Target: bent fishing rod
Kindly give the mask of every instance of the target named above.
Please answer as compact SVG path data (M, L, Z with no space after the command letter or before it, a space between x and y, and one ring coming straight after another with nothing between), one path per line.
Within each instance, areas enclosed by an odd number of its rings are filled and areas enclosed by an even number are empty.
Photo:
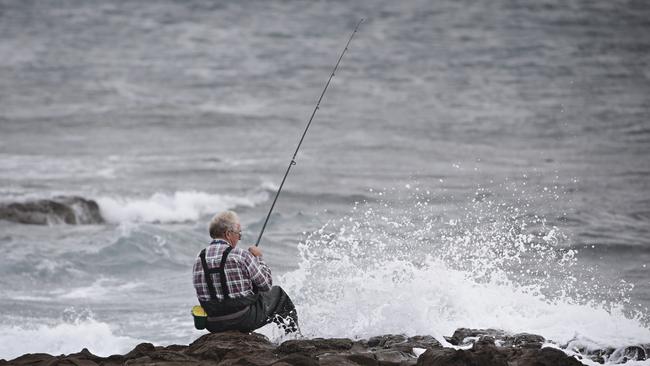
M296 157L316 113L320 109L320 104L337 69L353 38L364 19L362 18L357 24L354 30L348 40L345 47L339 57L320 96L316 105L306 126L293 155L273 201L262 228L256 243L255 246L259 246L262 237L278 198L291 169L296 163Z

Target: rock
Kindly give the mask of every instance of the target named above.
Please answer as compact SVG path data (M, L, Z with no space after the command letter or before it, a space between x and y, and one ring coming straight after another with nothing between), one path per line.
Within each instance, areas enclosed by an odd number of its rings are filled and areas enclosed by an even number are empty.
M420 366L520 366L530 365L541 366L581 366L582 364L574 358L567 355L562 351L552 348L545 348L541 349L531 348L513 348L499 347L492 344L487 340L483 342L478 342L469 350L456 350L447 348L431 349L428 350L418 358L417 365Z
M543 336L533 334L525 333L520 333L508 338L511 340L511 345L515 347L534 348L541 348L543 344L546 340Z
M648 360L650 357L650 344L643 344L627 346L628 347L613 348L609 347L605 348L592 348L580 342L579 340L573 339L560 348L565 348L581 354L581 355L590 360L602 364L606 362L612 364L624 363L628 361L639 361Z
M316 338L309 340L289 340L282 343L277 349L278 352L286 354L294 353L298 352L313 355L334 351L346 351L352 349L353 343L350 339L344 338L336 338L330 339Z
M401 352L396 350L389 349L387 350L381 350L374 353L374 354L379 366L397 366L409 364L415 365L418 360L408 353Z
M547 366L583 366L583 364L574 358L569 356L561 350L549 347L538 349L521 349L522 354L515 358L517 363L512 365L524 365Z
M480 329L458 328L454 333L449 341L452 345L465 345L470 344L476 341L481 336L487 335L497 339L505 337L505 332L501 330L491 329Z
M297 353L293 353L286 356L280 359L280 361L272 365L277 366L286 365L299 366L318 366L318 362L315 358L311 357L301 354Z
M385 335L372 337L368 339L367 344L368 347L381 347L390 348L391 345L398 344L406 342L408 338L404 335L400 335L388 334L390 335Z
M318 365L323 366L358 366L359 364L351 360L345 355L331 354L325 354L318 357Z
M150 343L141 343L136 346L133 350L124 355L123 359L133 359L143 357L155 352L155 347Z
M611 353L607 359L608 362L613 363L625 363L628 361L642 361L648 359L648 355L646 349L641 346L630 346L626 347L617 349Z
M253 355L257 358L264 357L275 362L279 358L272 353L276 349L265 336L257 333L247 334L234 331L221 333L213 333L202 336L191 344L185 352L188 355L201 359L215 361L222 361L228 359L232 359L239 360L240 364L245 364L247 356ZM267 364L266 362L261 364Z
M367 353L355 353L348 356L348 359L358 365L367 366L379 366L379 362L373 353Z
M27 366L36 365L116 366L120 365L159 366L232 366L236 365L259 366L307 366L330 365L395 366L529 366L582 366L579 361L560 350L551 347L539 348L540 343L546 342L543 337L526 333L507 335L502 331L495 330L459 329L454 334L455 341L467 344L469 339L473 344L470 349L443 348L432 336L408 336L391 334L373 337L367 340L352 341L346 338L325 339L321 338L289 340L278 346L270 342L264 335L253 333L229 332L203 335L188 346L181 345L155 346L149 343L142 343L126 354L101 357L92 354L86 349L74 354L57 356L45 354L27 354L10 361L0 360L0 366L9 365ZM647 345L636 345L613 350L602 357L610 363L647 359ZM412 353L414 347L426 350L417 359Z
M538 335L526 333L519 333L514 335L510 335L501 330L489 329L476 329L460 328L456 330L451 338L450 343L457 345L467 345L472 344L480 340L486 340L491 337L493 343L500 346L510 347L531 348L541 348L546 341L544 337Z
M417 360L417 366L490 366L488 365L478 364L478 360L474 354L461 350L457 350L449 348L444 348L440 349L430 349L424 352Z
M415 336L408 338L403 335L398 335L388 334L390 335L376 336L371 338L363 344L366 346L375 349L379 348L388 349L393 349L411 355L413 354L413 348L425 348L423 349L442 347L438 341L431 336Z
M45 199L23 202L17 202L6 204L0 204L0 219L26 224L31 224L44 225L62 223L75 225L78 224L94 224L103 223L104 220L100 213L98 204L95 201L76 196L58 196L51 199Z

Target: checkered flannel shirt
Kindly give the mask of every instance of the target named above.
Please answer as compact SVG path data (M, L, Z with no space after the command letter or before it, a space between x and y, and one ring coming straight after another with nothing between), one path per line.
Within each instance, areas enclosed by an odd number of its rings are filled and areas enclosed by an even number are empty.
M249 251L237 247L233 248L228 256L225 266L225 271L230 298L236 298L254 294L253 289L253 283L259 291L270 291L272 284L271 270L265 263L261 257L255 257ZM198 255L193 268L193 283L199 300L204 301L210 300L210 295L201 262L200 258ZM229 245L226 241L220 240L214 240L206 249L206 261L209 268L219 268L223 253ZM221 285L219 274L215 273L212 278L218 299L222 300L224 297Z

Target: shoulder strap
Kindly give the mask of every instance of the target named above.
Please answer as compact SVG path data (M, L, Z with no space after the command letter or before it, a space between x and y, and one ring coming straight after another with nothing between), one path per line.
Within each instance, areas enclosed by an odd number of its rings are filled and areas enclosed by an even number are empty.
M233 248L229 245L224 252L222 258L221 263L219 269L222 291L224 295L224 299L228 299L229 297L229 291L227 285L227 281L225 271L225 266L227 258L229 254Z
M228 256L230 252L233 248L230 246L227 247L222 256L221 265L217 268L209 268L205 257L206 253L206 249L203 249L200 254L200 257L204 273L204 275L207 285L211 300L218 300L212 277L212 274L219 273L222 291L224 295L224 299L229 299L229 294L225 272L225 264Z

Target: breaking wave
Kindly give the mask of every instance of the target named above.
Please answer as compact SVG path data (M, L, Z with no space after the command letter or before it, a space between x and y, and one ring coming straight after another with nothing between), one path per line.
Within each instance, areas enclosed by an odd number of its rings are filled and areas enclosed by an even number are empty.
M64 321L54 324L16 325L12 326L4 325L0 326L0 358L10 360L24 354L33 353L66 354L76 353L86 347L93 354L105 357L115 354L121 354L127 352L143 341L138 339L116 335L113 329L106 323L89 318Z
M650 333L642 312L628 308L630 286L624 282L611 284L577 262L579 252L569 247L560 231L535 215L523 215L514 209L488 202L474 202L464 217L453 218L440 216L440 210L424 198L402 215L396 212L385 216L374 206L363 204L355 207L350 215L331 222L309 236L301 243L299 268L281 277L282 285L293 295L301 317L303 334L312 337L340 337L363 338L379 334L398 333L410 335L430 334L442 342L459 327L495 328L514 333L524 332L540 334L569 353L575 350L617 348L650 342Z
M130 222L168 223L194 221L205 215L228 209L239 207L252 207L268 199L268 194L265 190L243 196L223 195L192 191L180 191L172 194L156 193L147 198L121 198L103 197L97 199L102 215L107 221L115 223Z

